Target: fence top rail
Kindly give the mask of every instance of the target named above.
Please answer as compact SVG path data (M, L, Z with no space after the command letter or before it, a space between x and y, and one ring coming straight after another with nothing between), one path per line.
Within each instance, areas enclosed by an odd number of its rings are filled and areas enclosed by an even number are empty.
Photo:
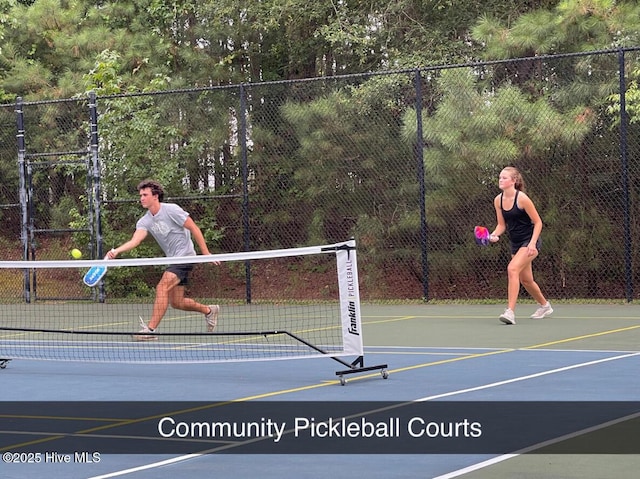
M393 70L388 70L340 75L260 82L256 82L222 85L213 85L205 87L144 92L127 93L99 96L101 100L108 99L138 97L146 96L169 95L179 93L188 93L251 88L283 84L294 84L308 82L362 78L395 74L417 73L460 68L475 68L484 66L518 62L543 61L553 59L591 56L595 55L618 54L626 52L640 51L640 46L632 46L613 49L595 50L584 52L579 52L543 55L493 60L478 61L463 63L427 66ZM19 106L51 104L49 103L78 102L87 101L94 92L90 91L83 96L79 95L73 98L30 101L24 102L20 96L15 103L1 104L0 108L15 108Z
M241 198L244 196L241 194L216 194L214 195L204 195L182 196L176 196L166 197L165 201L169 202L173 201L190 200L210 200L214 199L237 198ZM137 198L123 198L119 199L106 199L101 202L104 204L122 204L139 203L140 200Z

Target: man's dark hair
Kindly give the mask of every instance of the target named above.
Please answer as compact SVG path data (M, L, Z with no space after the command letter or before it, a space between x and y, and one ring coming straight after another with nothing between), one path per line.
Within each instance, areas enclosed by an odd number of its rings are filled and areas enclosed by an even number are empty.
M152 180L144 180L138 184L137 189L139 191L143 189L150 188L152 195L157 196L162 203L164 196L164 191L162 185L156 181Z

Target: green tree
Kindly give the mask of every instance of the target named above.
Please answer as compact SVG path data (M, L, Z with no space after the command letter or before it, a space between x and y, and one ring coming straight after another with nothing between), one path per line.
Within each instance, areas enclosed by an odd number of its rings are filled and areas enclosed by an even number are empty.
M21 21L13 23L5 31L5 41L2 51L2 61L7 72L1 85L6 91L32 100L51 98L68 98L82 92L83 75L92 69L98 54L106 49L120 52L127 67L129 81L140 75L147 83L159 70L140 68L155 59L155 68L163 67L163 42L154 35L149 28L143 28L139 19L144 18L133 3L124 8L120 3L93 4L84 0L61 1L57 0L37 0L32 3L14 5L10 15Z
M438 85L438 100L433 110L425 114L425 164L431 193L427 195L432 240L440 244L463 244L464 231L453 231L445 225L450 212L458 208L475 210L478 204L489 205L495 190L494 182L498 172L505 164L515 164L529 177L548 228L545 233L546 246L553 251L554 269L562 274L580 267L590 271L588 282L616 267L605 260L604 253L621 248L610 240L612 236L622 236L621 222L615 220L621 204L605 203L602 192L619 188L605 172L619 168L619 139L607 126L605 113L609 96L618 87L617 58L611 55L591 55L552 61L538 55L581 52L635 44L640 27L637 4L604 0L564 0L551 10L537 10L522 15L510 24L485 16L473 30L474 39L486 47L483 57L490 60L516 58L490 67L470 68L464 73L442 72ZM415 130L414 114L408 113L405 134L410 138ZM475 171L474 181L461 182L460 171ZM596 164L588 160L596 150L603 160ZM568 197L581 200L572 204L568 214L566 203ZM582 233L565 236L567 230ZM464 198L460 204L450 198ZM483 221L494 222L490 215Z

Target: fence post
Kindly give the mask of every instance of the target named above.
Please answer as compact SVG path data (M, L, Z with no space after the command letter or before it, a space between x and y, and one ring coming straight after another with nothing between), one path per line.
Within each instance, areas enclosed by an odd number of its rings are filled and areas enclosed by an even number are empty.
M240 124L239 141L240 143L242 163L241 167L242 175L243 200L242 201L243 233L244 245L245 251L250 251L249 214L249 200L248 177L247 131L247 119L246 90L244 84L239 84L240 109L239 107ZM251 265L250 260L245 260L245 267L246 291L246 300L247 304L251 304Z
M25 155L26 157L23 105L22 96L16 99L16 109L15 107L17 132L16 136L18 152L19 186L19 194L21 210L21 238L23 250L23 260L27 261L29 257L28 218L28 206L25 171ZM23 295L26 303L31 303L30 278L29 269L24 269L24 286Z
M91 176L91 192L89 200L90 206L89 210L90 220L89 229L92 237L97 259L102 259L104 255L103 246L101 215L101 179L98 150L98 128L97 97L95 91L90 91L88 95L89 99L90 135L91 171L86 173ZM105 302L105 293L104 282L100 282L98 302Z
M620 112L620 149L623 191L624 237L625 275L625 280L626 286L625 290L627 302L631 302L633 298L632 248L630 221L630 204L629 181L627 147L627 129L626 96L625 67L625 60L624 49L620 48L618 52L619 70Z
M422 278L423 300L428 302L429 296L429 278L428 263L427 240L427 223L425 199L426 195L424 164L424 142L422 116L422 79L420 69L415 70L415 82L416 98L415 102L416 120L416 142L414 148L415 157L417 169L417 177L419 186L420 224L420 234L421 242L420 246L422 265Z

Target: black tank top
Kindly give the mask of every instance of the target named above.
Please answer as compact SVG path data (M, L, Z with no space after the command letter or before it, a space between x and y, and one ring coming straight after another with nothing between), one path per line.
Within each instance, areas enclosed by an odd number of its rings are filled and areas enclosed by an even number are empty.
M506 225L509 238L512 243L523 243L527 241L532 237L534 226L529 216L525 210L521 209L517 206L517 202L519 191L516 191L513 207L507 212L502 205L503 199L503 193L501 193L500 204L501 209Z

